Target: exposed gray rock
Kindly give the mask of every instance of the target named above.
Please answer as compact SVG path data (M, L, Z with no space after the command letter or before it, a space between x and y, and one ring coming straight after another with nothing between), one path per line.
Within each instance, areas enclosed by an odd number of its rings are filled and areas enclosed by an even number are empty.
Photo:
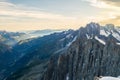
M99 33L100 29L98 24L96 27L96 30L95 28L93 29L92 30L91 25L88 25L91 27L81 28L80 30L78 38L72 44L64 53L65 54L61 54L58 59L54 59L56 58L52 57L48 65L47 71L44 74L42 79L40 80L94 80L94 77L99 76L119 76L120 74L120 45L117 45L116 42L112 36L113 35L109 36L108 37L105 41L106 43L106 45L104 45L95 39L95 36L100 36ZM85 34L89 34L87 33L91 34L90 37L93 33L92 39L87 39L85 35ZM96 25L92 25L93 28ZM88 29L89 28L91 29Z

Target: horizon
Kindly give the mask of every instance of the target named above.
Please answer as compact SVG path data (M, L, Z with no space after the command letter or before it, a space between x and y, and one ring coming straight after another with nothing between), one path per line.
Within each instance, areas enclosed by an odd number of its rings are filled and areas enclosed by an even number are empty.
M109 24L113 24L116 26L120 26L120 4L119 6L120 1L118 0L54 0L48 1L50 0L43 0L45 1L39 0L0 0L0 22L1 20L0 26L0 30L11 31L13 32L25 30L25 31L34 30L40 30L51 29L53 30L60 29L58 30L63 29L67 30L69 29L73 29L75 30L91 22L95 22L100 24L101 25Z
M110 24L110 25L112 24L110 23L108 23L103 25L99 23L93 22L88 22L90 23L87 23L83 26L79 26L78 28L74 29L70 28L66 29L60 29L62 28L58 29L37 29L25 30L12 30L14 31L10 30L1 30L0 28L0 31L13 32L22 32L26 31L24 32L29 31L39 31L48 30L61 31L73 30L77 30L82 27L86 27L88 25L86 24L96 23L94 24L99 24L101 28L102 27L106 27L105 26ZM113 24L112 25L114 25L114 27L116 27L120 28L120 26L115 26L117 25Z
M99 24L101 28L102 27L106 27L104 26L111 24L109 25L114 25L114 27L116 27L120 28L120 26L117 26L113 24L108 23L110 24L108 24L102 25L98 23L92 22L86 24L84 25L86 26L81 26L76 29L70 29L72 28L66 29L38 29L34 30L36 29L30 30L22 30L14 31L4 30L0 30L0 31L11 32L25 32L29 31L27 32L32 31L38 31L49 30L58 31L62 31L73 30L77 30L82 27L86 27L87 25L87 24L96 23L94 24Z

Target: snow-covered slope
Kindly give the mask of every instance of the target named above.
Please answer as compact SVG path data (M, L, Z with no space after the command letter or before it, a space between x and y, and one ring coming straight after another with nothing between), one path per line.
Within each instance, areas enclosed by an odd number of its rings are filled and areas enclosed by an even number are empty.
M120 78L118 77L116 77L106 76L99 79L100 80L120 80Z
M105 45L108 40L114 40L112 41L117 42L115 43L119 45L120 41L120 28L118 27L116 27L112 24L108 24L104 26L100 26L99 24L95 23L90 23L89 25L88 23L86 27L81 29L80 27L80 35L81 35L87 38L88 39L93 39L93 38L100 42L101 43Z

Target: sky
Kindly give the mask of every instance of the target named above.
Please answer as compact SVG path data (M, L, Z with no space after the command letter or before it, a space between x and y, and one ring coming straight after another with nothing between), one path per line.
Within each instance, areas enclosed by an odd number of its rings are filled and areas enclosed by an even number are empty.
M82 26L85 26L87 23L92 22L97 22L103 25L110 23L111 23L117 26L120 26L120 0L0 0L0 30L13 31L29 30L33 30L52 29L77 29Z

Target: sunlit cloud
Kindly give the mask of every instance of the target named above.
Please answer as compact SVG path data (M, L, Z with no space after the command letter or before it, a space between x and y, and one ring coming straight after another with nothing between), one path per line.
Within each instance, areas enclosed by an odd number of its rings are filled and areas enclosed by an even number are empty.
M109 22L113 23L111 24L115 24L115 25L120 27L120 16L116 16L115 18L107 19L103 21L99 22L104 25Z
M36 9L32 10L34 9L31 10L27 9L28 8L21 6L23 7L15 5L11 3L5 2L0 2L0 15L8 16L19 17L28 17L32 18L47 19L57 19L62 20L66 19L64 20L69 19L76 19L73 17L67 17L63 15L50 13L42 11L34 10Z
M81 0L85 5L81 6L79 7L82 8L84 6L84 10L82 10L82 12L77 11L76 14L65 13L64 10L70 9L66 7L63 11L59 12L55 12L50 9L47 11L48 8L41 9L41 6L35 7L31 6L30 4L29 8L27 5L23 4L17 4L10 2L8 1L10 0L0 0L0 27L1 31L3 29L12 31L19 30L28 30L45 29L77 29L81 26L83 26L90 22L96 22L104 24L107 23L111 23L119 25L120 24L120 20L119 18L120 14L120 10L119 6L115 1L111 0ZM75 11L73 10L71 10L71 13ZM73 4L71 3L69 6L70 6ZM90 12L90 14L88 13L85 12ZM87 8L86 6L86 2L87 4ZM53 7L57 7L53 5ZM79 6L75 7L78 8L78 7ZM34 0L33 1L34 3ZM92 10L93 9L95 10Z
M120 0L101 0L99 1L103 1L108 4L120 7Z
M71 27L71 26L75 26L78 25L77 20L77 18L75 17L63 16L65 15L50 13L51 12L46 12L43 10L37 9L39 8L30 7L26 7L22 5L17 5L7 2L3 2L5 1L1 2L0 3L0 29L3 29L12 31L27 30L45 29L57 29L61 28L63 29L67 28L67 29Z
M103 10L100 15L96 16L92 16L88 17L91 19L91 18L95 20L99 19L98 20L98 21L105 24L106 23L112 23L118 25L120 25L120 18L117 17L120 16L120 0L82 0L88 2L89 4L90 5L97 8L103 9Z
M112 5L119 2L115 2L115 0L112 2L112 0L111 1L107 0L82 0L88 2L89 2L91 6L97 7L100 8L112 9L119 10L119 6L115 5Z

